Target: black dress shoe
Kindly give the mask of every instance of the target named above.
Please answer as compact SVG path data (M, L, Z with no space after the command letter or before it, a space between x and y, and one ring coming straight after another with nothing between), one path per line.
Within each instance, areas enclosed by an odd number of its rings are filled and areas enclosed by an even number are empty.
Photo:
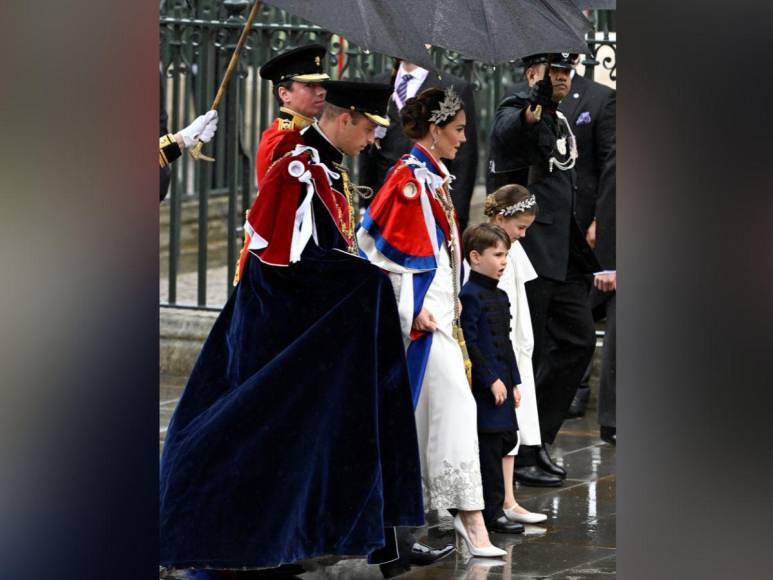
M537 463L539 467L548 472L556 475L562 478L566 478L567 474L566 470L562 467L554 463L548 452L547 444L543 443L537 454Z
M523 523L513 522L507 519L506 516L502 515L493 522L487 527L488 531L492 532L510 534L518 534L523 533L524 529Z
M600 438L604 441L616 447L616 427L612 427L600 426Z
M455 551L454 545L450 544L437 549L419 542L415 542L412 547L408 558L411 565L424 566L431 564L449 555Z
M577 418L585 415L586 410L590 396L590 387L579 387L567 412L567 418Z
M383 578L387 579L395 577L410 571L410 566L400 559L379 565Z
M563 481L559 476L545 471L535 464L530 466L516 466L514 471L515 475L515 479L519 484L536 487L557 487L562 485Z

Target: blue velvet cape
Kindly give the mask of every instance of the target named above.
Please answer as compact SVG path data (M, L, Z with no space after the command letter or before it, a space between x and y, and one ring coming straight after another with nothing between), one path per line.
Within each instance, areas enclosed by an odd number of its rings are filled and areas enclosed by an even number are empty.
M321 250L310 242L301 261L287 267L267 266L250 254L241 280L212 328L169 426L161 462L160 500L161 564L168 567L230 569L274 566L324 554L365 555L385 545L384 526L423 526L420 468L411 395L394 293L386 276L370 263L336 250Z

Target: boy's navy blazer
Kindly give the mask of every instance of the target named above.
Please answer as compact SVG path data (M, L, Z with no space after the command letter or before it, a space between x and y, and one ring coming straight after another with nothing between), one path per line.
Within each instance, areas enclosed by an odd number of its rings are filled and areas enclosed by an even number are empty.
M473 392L478 406L478 430L489 431L509 430L516 427L512 387L519 384L521 380L510 338L511 318L509 301L506 293L497 287L497 280L472 271L468 282L463 287L460 293L462 304L461 322L472 365ZM501 379L507 390L507 401L498 407L490 388L497 379Z

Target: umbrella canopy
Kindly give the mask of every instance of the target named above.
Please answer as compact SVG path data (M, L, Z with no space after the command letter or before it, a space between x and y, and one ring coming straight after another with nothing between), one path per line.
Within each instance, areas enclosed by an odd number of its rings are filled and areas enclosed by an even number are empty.
M414 4L400 0L268 0L265 3L285 10L295 15L343 37L364 49L407 60L434 71L435 67L424 44L429 42L417 27L426 24L412 17Z
M413 1L410 10L411 18L424 24L423 35L427 43L459 52L465 57L492 64L498 64L540 52L588 52L584 34L592 29L592 25L571 0L423 0L419 2ZM392 0L390 4L402 3Z
M616 10L616 0L572 0L575 5L580 9L595 9L612 10Z

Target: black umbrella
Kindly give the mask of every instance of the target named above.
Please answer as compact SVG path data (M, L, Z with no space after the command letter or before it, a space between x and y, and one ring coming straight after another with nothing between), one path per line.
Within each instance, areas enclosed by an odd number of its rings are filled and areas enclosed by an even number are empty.
M616 0L572 0L573 2L578 8L583 10L587 9L610 10L616 10Z
M415 4L402 0L267 0L265 3L285 10L295 15L343 37L364 49L404 59L434 71L435 66L424 43L428 42L421 33L420 26L427 24L413 18Z
M592 25L571 0L421 0L412 4L411 18L423 24L424 36L430 44L459 52L466 57L491 64L498 64L540 52L588 52L584 34L592 29Z

